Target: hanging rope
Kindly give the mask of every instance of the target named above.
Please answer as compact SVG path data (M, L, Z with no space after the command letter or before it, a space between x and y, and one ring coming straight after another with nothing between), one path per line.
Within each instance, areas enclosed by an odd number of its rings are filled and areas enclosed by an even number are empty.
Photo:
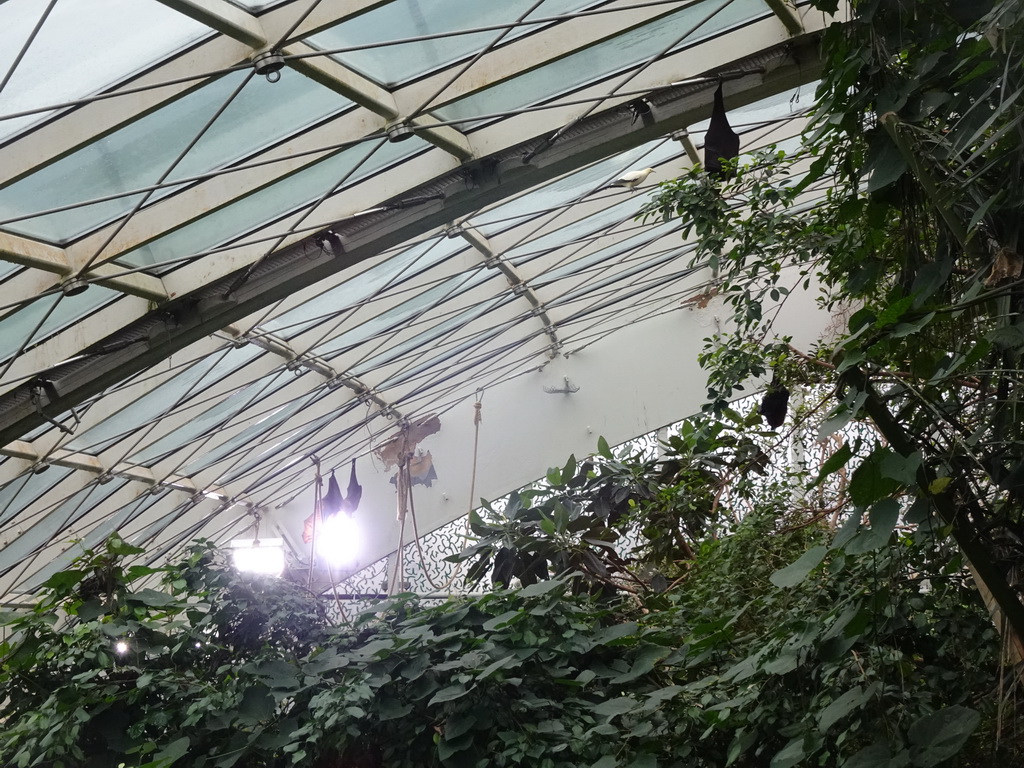
M474 408L474 441L469 502L469 510L466 515L461 548L464 548L469 539L470 531L470 515L474 506L480 425L482 421L482 400L483 390L478 388ZM437 592L447 591L460 574L457 570L443 585L438 585L431 579L422 548L418 531L412 489L411 474L408 478L408 508L412 518L416 547L418 553L421 569L429 585ZM408 473L408 466L407 461L404 467ZM402 468L398 471L401 476Z
M320 459L316 456L311 454L310 458L314 465L315 469L314 502L314 508L310 541L309 569L307 583L307 589L311 589L315 559L316 533L317 522L321 515L322 493L322 477L320 471Z

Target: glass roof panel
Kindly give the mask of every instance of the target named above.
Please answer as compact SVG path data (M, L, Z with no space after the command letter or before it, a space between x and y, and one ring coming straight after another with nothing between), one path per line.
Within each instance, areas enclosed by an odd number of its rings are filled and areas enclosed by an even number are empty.
M219 245L259 226L288 214L318 199L326 192L334 188L348 172L359 166L345 184L350 185L384 167L430 146L417 136L400 143L364 142L333 155L166 235L121 256L118 260L134 267L158 265L163 262L188 256Z
M450 348L442 347L434 350L437 354L429 357L414 367L396 373L377 386L381 390L405 383L445 362L446 374L454 376L453 370L457 364L466 368L481 364L482 360L461 360L456 363L448 362L470 349L483 346L518 322L516 321L480 331L468 339ZM542 331L538 325L532 325L526 339ZM494 354L508 351L503 348ZM518 345L520 340L512 343L513 347Z
M0 525L6 523L11 520L50 489L58 484L71 473L71 468L59 467L52 467L41 473L26 472L0 489Z
M173 407L178 401L202 390L250 361L263 351L251 344L240 347L230 347L202 359L174 377L124 407L113 415L75 436L65 447L73 451L86 451L97 453L107 447L119 437L144 425Z
M682 9L612 38L452 102L433 111L446 120L471 120L482 115L504 113L540 102L641 63L654 56L690 29L694 30L677 47L682 48L770 12L762 0L709 0ZM704 23L699 23L717 8L723 9Z
M689 252L692 248L677 248L642 261L602 278L591 281L548 302L550 306L565 305L586 295L594 293L609 285L616 285L623 289L631 287L629 279L641 273L673 260L684 254ZM672 276L671 280L675 280L680 276L700 268L683 266L680 273ZM584 315L598 308L601 303L592 308L585 308L573 315L571 319Z
M659 139L589 166L521 196L509 202L497 205L472 218L472 222L480 231L489 236L514 224L516 219L571 203L633 168L649 166L654 167L679 153L679 147L675 142Z
M25 532L7 543L0 551L0 572L5 572L55 539L67 537L67 529L127 483L125 479L115 478L104 486L92 484L74 493L50 512L27 528Z
M349 311L357 304L370 298L386 287L393 287L450 257L454 252L467 248L464 241L445 238L432 238L395 255L372 268L349 278L339 285L261 324L262 329L275 332L288 339L337 314Z
M352 102L308 78L293 73L272 84L262 78L243 71L230 73L1 190L0 195L0 220L126 192L156 184L182 152L248 76L249 81L171 173L167 181L187 178L226 166L321 119L352 106ZM51 242L64 243L129 211L145 197L139 194L10 223L3 229ZM149 198L152 202L181 187L160 189Z
M529 240L506 252L504 256L515 264L520 265L549 251L602 231L622 222L628 222L632 220L646 201L646 196L637 196L633 195L624 200L588 217L574 221L534 239Z
M156 0L63 0L55 5L0 97L0 116L57 104L89 95L140 70L212 32L208 27L187 17ZM48 0L10 0L0 4L0 72L7 73L45 10ZM0 141L43 119L52 111L0 121Z
M197 457L184 468L183 474L190 476L205 469L246 445L254 445L266 434L299 412L318 397L321 393L313 392L304 397L295 399L287 405L273 411L243 430L239 434L208 452Z
M146 506L158 502L160 498L147 494L118 510L108 518L99 523L71 547L45 566L29 576L18 585L17 590L23 593L36 593L45 582L57 572L67 569L73 560L79 556L86 550L94 549L98 546Z
M249 409L260 411L259 398L268 396L285 384L294 379L294 375L290 372L279 370L268 376L254 382L229 395L204 411L192 414L184 424L146 446L144 449L131 455L128 460L132 462L145 465L151 463L167 453L180 448L199 437L215 429L243 411Z
M680 228L682 224L676 220L645 228L636 235L613 245L569 262L564 263L553 269L546 271L531 282L537 287L549 284L578 273L596 265L614 258L619 255L634 250L660 238ZM673 240L672 245L678 246L679 240Z
M30 344L34 344L83 317L102 305L119 298L122 294L114 290L93 284L85 292L71 296L64 296L58 293L35 300L17 311L0 318L0 360L6 359L18 351L29 335L33 334Z
M370 319L366 320L323 343L316 348L315 353L326 356L361 343L387 331L405 324L413 319L418 315L459 294L486 281L494 274L482 267L467 270L436 285Z
M456 34L464 30L513 22L529 9L536 0L504 0L500 2L468 2L464 0L395 0L371 11L324 30L307 41L324 51L431 35L448 35L440 38L350 51L333 55L341 62L388 86L393 86L472 54L488 45L501 34L501 30ZM533 19L566 13L593 4L595 0L548 0L530 15ZM537 25L526 25L514 29L502 39L502 43L537 29Z
M357 376L361 376L377 367L391 362L414 350L421 349L428 349L443 336L449 332L461 328L481 316L497 308L514 300L514 295L507 293L489 299L458 313L403 342L390 347L383 352L355 366L352 372Z
M308 425L300 427L285 435L243 463L229 475L223 479L225 483L231 483L243 476L255 467L269 459L273 460L275 456L318 431L333 420L339 418L341 414L332 412L316 419Z

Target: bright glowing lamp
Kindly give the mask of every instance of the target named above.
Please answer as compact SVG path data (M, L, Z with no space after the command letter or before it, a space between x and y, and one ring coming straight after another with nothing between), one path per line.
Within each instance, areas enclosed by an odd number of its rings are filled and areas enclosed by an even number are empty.
M126 654L129 649L128 643L123 640L118 640L115 644L115 650L117 654L122 655Z
M283 539L279 538L234 540L230 543L233 562L236 569L241 572L275 576L279 576L284 571L285 561Z
M344 512L325 518L316 532L316 554L331 566L337 568L351 568L357 564L362 542L359 527L353 517Z

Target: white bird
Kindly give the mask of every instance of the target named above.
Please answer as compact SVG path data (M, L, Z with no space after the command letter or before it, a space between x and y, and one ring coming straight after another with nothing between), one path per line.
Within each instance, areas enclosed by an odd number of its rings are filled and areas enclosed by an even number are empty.
M647 168L640 170L628 172L609 184L608 187L624 187L632 191L646 179L654 170L653 168Z

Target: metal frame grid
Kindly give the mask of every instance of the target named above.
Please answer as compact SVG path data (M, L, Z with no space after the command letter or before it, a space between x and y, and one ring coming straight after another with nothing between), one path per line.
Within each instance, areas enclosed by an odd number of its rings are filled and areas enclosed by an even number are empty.
M832 20L781 0L537 0L484 5L461 0L361 0L345 3L291 0L254 14L224 0L101 0L107 15L74 0L7 0L0 68L0 457L0 592L25 591L116 528L158 560L197 535L225 540L252 528L257 511L303 558L298 510L309 506L313 454L328 468L356 459L381 500L389 493L388 474L369 457L403 420L451 412L483 393L499 398L503 386L585 355L613 354L624 329L688 311L686 299L707 289L710 273L690 266L678 225L636 221L648 187L689 167L698 157L713 89L724 71L731 118L746 151L797 136L813 96L817 37ZM127 53L92 41L147 12L176 21L145 50ZM421 531L432 530L465 513L445 499L424 510ZM656 173L638 192L607 187L622 172L649 165ZM374 538L366 556L373 560L397 546L393 524ZM485 484L480 495L495 497L518 484L513 476ZM636 422L623 440L660 425ZM53 46L67 46L78 55L53 56Z

